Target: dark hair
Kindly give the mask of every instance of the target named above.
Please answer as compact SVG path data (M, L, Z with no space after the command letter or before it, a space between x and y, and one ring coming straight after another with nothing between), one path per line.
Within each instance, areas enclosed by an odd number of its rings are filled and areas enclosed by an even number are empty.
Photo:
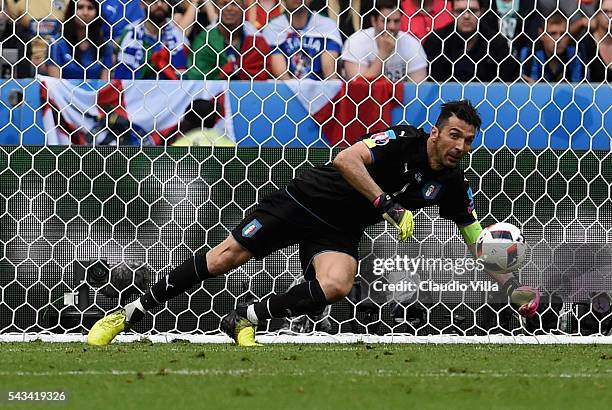
M379 12L380 12L384 9L390 9L394 10L399 8L399 4L398 0L376 0L375 5L375 10ZM375 16L378 14L374 14Z
M481 127L482 121L477 111L469 100L460 100L456 101L452 101L442 104L441 111L435 124L437 128L443 128L450 117L455 116L459 119L464 121L468 124L473 125L477 131Z
M558 11L555 12L548 17L546 19L546 24L567 24L567 18L562 12Z
M73 56L75 60L80 61L81 53L80 48L76 46L84 38L79 38L76 23L76 15L77 3L80 1L87 1L91 3L96 10L96 16L92 22L88 25L87 32L87 39L98 49L105 43L102 34L102 20L100 16L100 6L98 0L69 0L64 17L63 32L63 36L69 44L75 47Z

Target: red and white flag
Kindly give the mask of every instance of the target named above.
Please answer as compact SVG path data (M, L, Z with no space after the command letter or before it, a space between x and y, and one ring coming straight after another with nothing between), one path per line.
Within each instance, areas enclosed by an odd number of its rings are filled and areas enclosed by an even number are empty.
M233 115L242 115L232 112L232 105L240 107L240 95L233 94L227 81L192 81L114 80L97 89L78 83L50 77L40 77L43 106L43 120L47 144L108 145L162 145L176 134L177 126L194 99L215 100L219 118L214 129L231 143L244 139L263 141L269 140L270 135L262 135L260 130L242 127L239 136L234 131ZM394 84L382 77L374 81L358 79L347 82L340 80L319 81L311 80L293 80L284 82L314 121L319 124L327 146L349 146L365 134L391 126L391 110L402 101L403 84ZM262 107L248 107L251 112L265 112L266 101L262 100ZM234 104L230 104L230 98L234 98ZM287 116L293 115L285 109Z
M286 82L309 113L320 126L330 146L344 146L351 145L365 134L391 126L391 110L400 105L403 98L403 83L394 84L383 76L373 81L360 78L346 82L341 80L316 81L312 80L294 80Z
M41 94L43 105L43 121L47 145L92 144L117 144L119 137L112 134L113 130L122 129L117 123L123 122L129 131L137 134L144 144L160 145L164 143L164 139L173 134L191 102L197 99L218 100L221 119L216 126L228 139L235 140L231 121L225 121L232 116L229 99L224 97L228 87L228 81L195 81L113 80L97 91L86 85L50 77L40 76Z

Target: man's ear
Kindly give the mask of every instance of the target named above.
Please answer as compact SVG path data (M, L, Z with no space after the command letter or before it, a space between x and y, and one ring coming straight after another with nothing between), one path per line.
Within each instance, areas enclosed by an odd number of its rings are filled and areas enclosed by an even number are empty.
M378 11L373 12L370 17L370 22L372 27L375 27L376 20L379 15L378 16Z
M437 126L433 126L430 133L430 140L431 138L434 143L436 141L439 135L439 130Z

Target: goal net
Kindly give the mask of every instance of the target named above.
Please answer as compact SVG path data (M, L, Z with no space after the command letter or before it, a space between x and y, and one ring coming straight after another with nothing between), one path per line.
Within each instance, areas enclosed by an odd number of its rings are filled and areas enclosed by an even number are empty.
M484 119L472 152L460 162L473 189L476 210L483 226L504 221L520 227L529 245L525 265L515 274L521 282L539 289L543 300L536 318L521 320L493 280L477 268L453 223L440 218L436 208L415 211L415 235L406 244L395 241L393 228L383 223L368 228L361 241L359 271L350 295L317 316L271 320L259 329L272 341L547 341L580 342L602 340L612 331L612 224L610 132L612 92L608 80L592 81L587 39L595 41L594 62L603 43L596 30L611 3L595 1L577 10L538 8L525 11L520 1L485 4L447 1L443 10L431 10L428 2L402 1L400 30L414 30L412 43L425 60L424 77L414 82L405 56L399 78L384 72L366 80L348 75L347 43L363 22L375 31L380 17L370 17L373 5L366 2L309 4L320 15L330 16L316 27L321 31L330 21L338 34L339 49L327 48L300 60L297 52L284 62L286 78L277 72L281 33L266 31L281 10L275 2L224 2L134 2L139 9L121 11L117 19L96 2L78 1L95 5L100 36L84 42L98 50L90 62L84 56L88 50L68 47L70 60L61 64L59 42L78 31L65 14L78 13L69 1L55 3L40 16L29 1L21 12L3 1L0 111L0 340L32 339L77 340L99 318L130 301L198 250L206 250L221 242L262 197L285 185L306 168L330 162L338 151L356 142L363 134L404 122L430 131L445 100L470 98ZM195 287L153 311L124 340L145 336L157 340L228 341L219 331L219 320L239 303L264 299L294 286L302 277L297 246L292 246ZM261 54L261 70L247 71L248 59L238 45L202 46L202 33L223 33L214 15L240 5L255 34L240 24L242 39L260 36L267 51ZM153 19L159 3L165 3L169 10L159 32L168 41L158 49L142 40L127 44L125 35L138 35L143 20ZM531 61L545 51L543 39L556 11L564 15L563 34L552 43L575 51L571 60L552 57ZM446 45L459 40L465 13L472 13L477 23L472 36L487 47L479 60L469 47L456 57ZM526 78L535 73L524 69L538 64L568 73L576 63L583 67L579 79ZM193 64L197 50L214 50L216 62L210 71ZM322 65L324 53L338 67L324 80L308 76ZM501 61L496 61L493 38L505 40L509 51ZM479 71L489 59L498 68L491 78ZM439 39L440 55L430 56L430 35ZM138 69L129 66L143 49L148 59ZM435 73L446 69L439 59L449 60L447 77L441 81ZM301 31L302 49L317 37ZM515 77L502 79L502 71L514 64ZM82 77L71 77L77 57ZM102 64L94 79L87 69ZM317 35L336 41L332 32ZM149 13L131 18L133 10ZM419 31L417 21L432 30ZM356 68L372 63L365 58ZM42 43L44 59L37 54ZM471 67L468 79L460 78Z

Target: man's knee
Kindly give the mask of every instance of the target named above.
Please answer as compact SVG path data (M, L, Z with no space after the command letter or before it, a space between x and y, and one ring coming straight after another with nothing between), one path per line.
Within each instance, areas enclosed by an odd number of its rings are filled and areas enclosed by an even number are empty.
M208 270L212 276L217 276L222 275L233 269L242 265L252 258L253 254L244 248L230 235L223 242L216 246L207 253L206 259Z
M346 297L352 289L357 268L357 262L353 257L347 254L338 252L326 252L316 256L313 262L317 278L328 302L333 303Z
M349 295L353 285L353 280L347 280L344 278L338 278L328 277L321 281L320 281L322 289L325 295L326 299L329 303L333 303L344 298Z

